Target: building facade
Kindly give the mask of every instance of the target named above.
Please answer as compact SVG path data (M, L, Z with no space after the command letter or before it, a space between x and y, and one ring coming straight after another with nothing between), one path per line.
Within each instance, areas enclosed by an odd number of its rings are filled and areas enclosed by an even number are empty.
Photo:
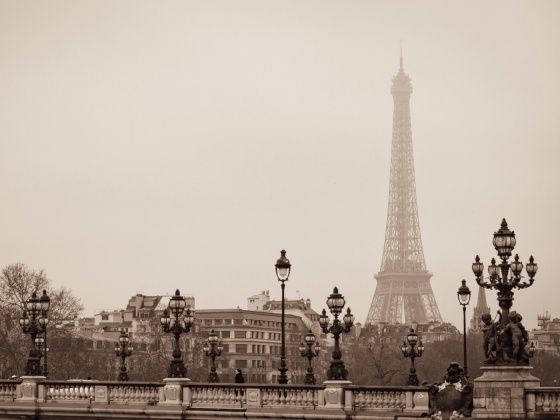
M248 382L276 383L277 379L281 348L281 315L274 312L237 309L203 309L197 311L195 333L202 338L207 337L210 331L214 330L220 339L223 347L223 354L217 358L217 370L223 381L233 380L235 369L241 369ZM292 382L298 382L298 378L303 377L305 367L303 358L299 354L299 345L308 329L300 317L290 314L286 314L286 357L289 370L288 375Z

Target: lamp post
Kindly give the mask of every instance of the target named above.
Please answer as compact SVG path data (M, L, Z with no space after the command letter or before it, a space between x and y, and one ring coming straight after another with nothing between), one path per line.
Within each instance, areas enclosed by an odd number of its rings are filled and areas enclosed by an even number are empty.
M25 309L19 321L19 323L22 328L23 332L30 335L32 345L27 362L25 370L25 374L30 376L47 375L46 357L44 367L41 369L41 359L46 348L46 342L44 336L38 341L42 344L40 349L35 338L46 332L47 326L49 321L48 316L48 312L50 305L50 300L44 289L43 294L41 298L37 298L36 292L33 292L31 296L25 303Z
M418 336L413 328L411 328L401 348L404 358L411 358L411 364L410 371L408 379L408 386L418 386L419 382L418 378L416 374L415 364L415 360L417 357L421 357L424 351L424 347L421 340L419 341ZM415 346L418 344L418 347Z
M129 381L126 362L126 358L131 356L133 351L133 347L129 345L129 336L127 328L121 328L121 332L119 338L118 344L115 348L115 352L116 356L121 358L120 368L119 370L118 381Z
M174 378L182 378L186 377L187 370L182 358L179 339L181 334L189 332L194 322L194 316L193 311L188 307L185 312L186 303L185 298L180 295L180 291L177 289L174 295L169 301L168 308L163 311L160 321L163 332L173 334L174 338L174 346L172 355L173 357L170 363L169 373L169 377Z
M304 336L304 343L302 342L299 348L301 356L307 358L308 362L307 372L305 376L305 384L313 385L316 383L314 374L312 366L312 359L318 356L320 349L320 345L317 343L316 345L316 338L311 330Z
M281 249L281 257L276 261L275 268L277 278L281 283L281 353L278 382L280 384L287 384L288 380L287 373L288 369L286 364L285 343L285 283L288 279L290 274L291 268L290 262L286 256L286 251Z
M211 368L208 379L209 383L215 383L219 382L219 377L216 370L215 358L221 355L223 348L220 343L219 339L212 329L205 344L204 345L203 350L206 356L211 358Z
M470 290L466 284L466 280L462 280L462 283L460 287L457 292L458 300L463 309L463 338L464 368L464 374L466 378L468 378L467 357L467 348L466 325L466 306L470 303L471 294Z
M529 281L522 280L521 274L523 265L517 253L512 262L508 261L516 244L515 232L509 230L505 217L501 223L500 229L493 236L493 244L501 261L498 265L493 257L488 268L489 277L487 282L483 277L484 265L480 260L480 256L476 255L472 268L478 285L485 288L497 290L498 300L501 310L501 329L505 329L510 321L510 311L513 301L513 288L521 289L529 287L533 284L538 267L531 255L529 261L525 266ZM497 362L520 362L527 355L523 347L516 352L513 348L511 334L510 332L504 336L500 346L503 351L497 352ZM516 323L522 319L518 313ZM489 359L488 363L493 362Z
M326 303L331 313L334 317L332 325L324 308L319 318L319 323L322 329L325 334L332 333L335 341L335 343L330 366L327 372L327 376L329 380L346 380L348 373L342 360L342 354L340 348L340 336L343 332L348 333L352 329L354 318L349 307L347 312L343 317L342 321L338 318L342 311L346 303L344 297L338 292L338 288L334 287L333 292L328 298Z

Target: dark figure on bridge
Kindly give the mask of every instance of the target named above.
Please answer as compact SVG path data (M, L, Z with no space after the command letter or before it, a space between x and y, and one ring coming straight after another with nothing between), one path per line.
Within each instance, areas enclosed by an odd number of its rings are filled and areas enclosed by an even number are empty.
M244 383L245 381L244 377L241 370L240 369L236 369L235 382L236 383Z

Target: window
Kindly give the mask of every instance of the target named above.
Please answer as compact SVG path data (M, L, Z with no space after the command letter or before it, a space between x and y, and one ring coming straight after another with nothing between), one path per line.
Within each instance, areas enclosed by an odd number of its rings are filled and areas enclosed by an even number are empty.
M236 344L235 347L235 352L238 353L247 353L247 345L245 344Z
M224 338L230 338L230 331L228 330L226 331L221 331L221 337Z
M103 314L102 316L101 314L101 319L105 321L109 319L109 315L107 314Z
M223 352L226 353L228 353L230 351L229 348L229 344L222 344L223 348Z
M247 360L236 360L235 363L235 368L247 368L248 364L247 365Z
M244 320L240 319L234 319L233 322L234 325L242 325L243 323L242 321Z
M246 338L246 332L244 331L235 331L234 333L234 337L237 338Z

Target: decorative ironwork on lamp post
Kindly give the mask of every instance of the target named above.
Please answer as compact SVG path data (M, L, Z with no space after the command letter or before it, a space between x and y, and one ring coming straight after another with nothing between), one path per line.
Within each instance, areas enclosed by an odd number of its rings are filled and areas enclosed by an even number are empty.
M36 292L33 292L31 296L25 303L25 309L19 321L19 323L22 328L23 332L30 335L32 346L30 350L25 370L25 374L30 376L47 375L46 352L46 336L47 326L49 322L48 315L48 311L50 307L50 299L44 289L41 298L37 298ZM41 367L41 360L44 356L43 367ZM40 338L38 342L36 338Z
M324 308L319 318L319 323L322 329L325 334L332 333L335 341L335 343L330 366L327 372L327 378L330 380L346 380L348 373L344 365L340 348L340 336L343 332L348 333L352 329L354 318L349 307L341 322L339 316L346 303L344 298L339 292L337 287L334 287L333 292L328 298L326 302L334 319L331 325L330 320Z
M464 364L463 368L464 370L464 376L468 379L467 354L467 347L466 324L466 306L470 303L471 294L470 290L466 284L466 280L462 280L462 283L460 287L457 292L458 300L463 309L463 342Z
M216 333L212 329L209 334L208 338L204 345L203 350L206 356L211 358L211 368L208 379L209 383L215 383L219 382L219 377L216 370L215 358L221 355L223 348Z
M193 311L188 307L185 311L186 305L186 301L184 297L180 295L180 291L177 289L174 296L170 299L168 308L163 311L160 321L163 332L173 334L174 338L173 357L170 363L169 373L169 377L174 378L182 378L186 377L187 370L182 358L179 339L182 333L188 333L194 323L194 316Z
M288 279L291 271L291 264L286 255L286 251L281 249L281 257L276 261L275 268L277 278L281 283L281 352L279 372L278 383L281 384L287 384L288 380L287 373L288 369L286 363L285 336L285 283Z
M308 362L307 372L306 373L304 383L312 385L316 383L314 374L312 366L312 358L317 357L320 351L320 345L317 343L316 345L316 338L311 330L304 336L304 342L302 342L299 348L301 356L307 358Z
M504 217L498 231L494 233L492 242L501 261L498 265L493 257L488 268L488 281L483 278L484 265L477 254L472 267L478 285L485 288L497 290L498 300L501 311L501 318L496 328L496 334L500 336L500 340L496 340L495 356L491 350L488 350L486 363L502 363L527 364L531 354L530 350L526 349L527 341L527 334L521 323L522 316L514 311L510 312L512 306L514 293L513 289L523 289L529 287L533 284L538 267L532 255L525 267L529 280L527 282L521 274L524 266L516 253L512 262L508 261L516 244L515 231L510 231ZM490 314L484 314L483 318L488 328L493 327Z
M115 348L115 352L116 356L121 358L121 361L119 370L118 381L128 381L129 379L126 361L126 358L131 356L133 351L133 347L129 345L129 336L127 328L121 328L121 332L119 338L118 344Z
M414 328L411 328L401 348L402 353L405 358L411 358L411 363L410 372L408 378L408 385L413 386L418 386L419 382L418 378L416 374L415 363L415 359L422 356L425 348L424 347L421 340L419 341L418 335L416 333Z

